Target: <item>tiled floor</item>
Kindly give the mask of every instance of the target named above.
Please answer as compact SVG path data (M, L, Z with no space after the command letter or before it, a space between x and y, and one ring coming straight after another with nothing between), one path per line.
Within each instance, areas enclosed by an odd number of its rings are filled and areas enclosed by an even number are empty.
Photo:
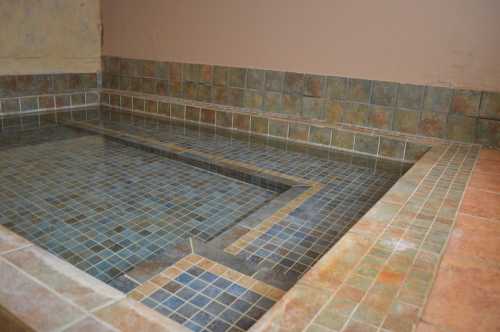
M474 331L500 331L500 171L500 151L482 150L468 186L453 230L441 263L433 288L417 331L421 332Z
M34 144L25 136L23 145L0 151L0 223L70 262L83 270L104 281L110 280L150 257L160 249L178 240L193 237L207 241L274 196L273 192L200 169L93 135L82 136L64 128L50 128L50 136L56 138L55 142L50 141L40 144ZM33 143L44 133L38 132L31 138Z

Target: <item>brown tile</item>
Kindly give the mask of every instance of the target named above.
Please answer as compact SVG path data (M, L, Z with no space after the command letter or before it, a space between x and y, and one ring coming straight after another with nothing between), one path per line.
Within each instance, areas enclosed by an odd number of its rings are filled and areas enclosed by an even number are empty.
M485 173L476 171L473 174L470 181L469 186L475 188L500 193L500 178L494 174L490 173ZM500 160L498 163L500 168Z
M289 138L292 139L296 140L307 141L308 139L308 134L309 128L307 125L294 123L290 123L289 128Z
M201 111L201 122L212 124L215 124L215 110L203 109Z
M0 261L0 302L3 308L35 330L40 331L50 331L55 330L85 315L85 313L70 303L63 300L35 281L23 274L11 265L1 260Z
M491 221L476 217L464 214L459 214L454 228L451 234L448 244L446 254L464 257L468 257L471 259L479 258L492 261L500 264L500 223L495 221Z
M500 174L500 169L499 164L500 166L500 161L493 159L488 159L480 158L476 165L475 170L476 171L480 172L496 174Z
M335 124L342 121L341 120L344 112L345 107L346 107L345 103L337 101L329 101L325 103L325 120L330 124Z
M490 219L500 220L500 194L492 193L485 191L480 190L473 188L467 188L462 205L461 210L464 213L472 215Z
M240 130L249 131L250 129L250 116L245 114L234 114L233 120L234 122L234 128L236 128Z
M459 258L449 259L445 255L424 312L423 319L433 325L447 327L443 330L462 331L500 331L500 322L498 312L498 306L500 302L500 269L482 264L467 258Z
M480 160L492 160L500 162L500 150L490 149L482 148L484 149L481 149L479 157Z
M77 269L73 266L57 258L37 247L29 247L27 248L6 254L5 258L13 264L43 283L47 285L57 293L72 301L74 303L88 310L91 310L110 302L123 298L123 294L93 278Z
M155 332L155 331L188 332L189 330L164 316L135 301L126 299L119 302L101 309L94 313L96 316L120 331L130 331L128 332L142 331Z
M268 132L268 119L266 118L256 117L252 117L251 120L251 130L254 132L262 134L267 134Z

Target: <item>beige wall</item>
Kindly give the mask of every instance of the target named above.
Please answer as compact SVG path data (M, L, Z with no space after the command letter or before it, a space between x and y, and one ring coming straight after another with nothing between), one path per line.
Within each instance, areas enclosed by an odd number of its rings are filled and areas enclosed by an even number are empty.
M126 57L261 68L336 75L411 83L492 90L500 90L500 1L496 0L310 0L140 0L102 0L104 31L104 54Z
M100 11L99 0L0 0L0 75L13 74L26 74L80 72L95 72L100 69L101 44L100 27Z

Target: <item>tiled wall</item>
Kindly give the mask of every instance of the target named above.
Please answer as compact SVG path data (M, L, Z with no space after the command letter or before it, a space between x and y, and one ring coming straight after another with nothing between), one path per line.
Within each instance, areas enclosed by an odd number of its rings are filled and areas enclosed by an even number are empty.
M30 129L40 127L57 121L57 115L47 113L55 111L60 112L68 111L66 115L59 114L60 119L73 117L71 110L75 110L90 106L97 107L99 104L98 75L94 73L89 74L63 74L0 76L0 131L13 131Z
M10 115L23 112L28 112L52 110L73 107L78 107L86 105L99 105L99 95L96 91L98 84L97 73L90 74L62 74L40 75L32 75L0 76L0 115Z
M181 98L250 109L266 114L272 114L294 119L319 121L327 125L344 124L394 131L407 134L500 146L500 93L455 89L338 77L243 68L235 68L206 65L127 59L104 56L103 61L103 88Z

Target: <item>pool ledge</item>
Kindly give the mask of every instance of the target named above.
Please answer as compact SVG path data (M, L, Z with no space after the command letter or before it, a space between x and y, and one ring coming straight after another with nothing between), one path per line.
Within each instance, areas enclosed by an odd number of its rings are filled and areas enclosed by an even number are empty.
M323 256L318 263L253 326L249 331L337 331L355 328L365 331L377 330L412 331L420 316L433 281L467 183L479 153L479 146L459 144L434 145L348 233ZM180 325L83 272L0 226L0 308L0 323L24 330L57 331L189 331Z

